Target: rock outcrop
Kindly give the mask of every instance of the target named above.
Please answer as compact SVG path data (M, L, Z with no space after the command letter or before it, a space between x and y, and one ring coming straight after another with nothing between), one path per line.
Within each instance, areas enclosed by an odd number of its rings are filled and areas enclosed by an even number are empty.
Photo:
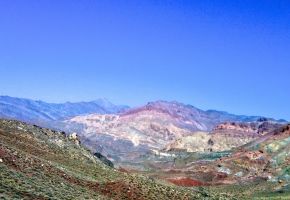
M169 151L176 150L183 150L189 152L214 152L227 151L238 147L246 144L284 125L282 124L265 120L261 121L245 123L239 122L225 122L218 125L210 132L196 132L191 135L180 138L168 145L165 150Z

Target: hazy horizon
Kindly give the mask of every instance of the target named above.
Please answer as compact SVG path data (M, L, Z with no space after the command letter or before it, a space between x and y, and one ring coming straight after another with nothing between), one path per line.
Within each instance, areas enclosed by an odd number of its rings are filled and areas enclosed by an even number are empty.
M181 104L193 106L199 109L206 111L213 110L221 112L226 112L230 114L238 115L253 116L259 116L264 117L273 118L277 120L284 120L289 121L289 119L283 118L276 118L272 116L253 115L251 115L243 113L232 113L228 111L224 110L221 110L213 108L202 108L198 105L193 105L189 103L176 101L177 100L168 100L160 99L149 101L139 105L118 104L117 104L109 99L104 97L102 97L90 100L71 101L67 101L53 102L45 101L41 99L26 98L9 96L10 95L0 95L0 97L4 96L5 97L10 97L15 98L26 99L36 101L41 101L47 103L53 103L57 104L68 103L74 103L87 102L91 102L101 100L109 101L109 102L114 104L115 105L124 106L128 106L131 108L141 107L146 105L147 103L152 102L162 101L169 102L174 102L181 103Z
M289 55L290 49L290 1L206 1L189 1L185 0L167 1L119 1L115 0L105 1L63 1L49 0L39 1L35 0L25 1L0 1L0 24L2 30L0 34L0 95L41 100L52 103L90 101L100 98L108 98L112 103L133 106L141 106L150 101L162 100L179 102L192 105L204 110L211 109L226 111L233 114L256 115L290 120L288 105L290 101L289 87L290 59Z

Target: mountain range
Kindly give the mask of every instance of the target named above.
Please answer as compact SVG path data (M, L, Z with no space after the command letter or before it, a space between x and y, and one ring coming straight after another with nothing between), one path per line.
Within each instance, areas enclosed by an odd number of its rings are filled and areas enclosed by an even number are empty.
M195 134L199 131L204 131L204 141L207 146L210 140L214 142L213 146L207 147L216 150L229 150L238 144L242 145L258 137L258 134L253 133L251 137L247 137L247 131L241 130L236 135L226 136L219 130L216 134L212 134L214 128L220 124L229 121L239 122L246 124L254 123L257 127L265 123L268 123L276 127L274 124L283 124L283 120L276 120L268 118L255 116L243 116L230 114L225 112L213 111L204 111L195 107L176 102L157 101L151 102L144 106L136 108L132 108L118 114L94 114L77 116L65 121L66 127L68 131L74 129L79 135L84 144L93 151L98 151L105 155L116 163L130 163L128 164L143 162L138 159L146 155L158 152L164 149L172 149L176 140L182 140L185 142L180 146L185 146L188 139L184 140L181 138L191 138L192 141L198 141L201 134ZM197 151L201 148L207 149L205 145L195 149L191 144L193 150ZM232 142L225 142L225 139ZM172 144L172 148L167 147Z
M190 105L177 102L160 101L150 102L143 106L132 108L128 106L116 105L104 99L88 102L58 104L4 96L0 96L0 119L0 137L0 187L1 191L0 198L49 199L53 198L64 199L84 198L95 199L171 199L233 199L266 198L273 196L289 198L290 171L289 166L289 126L285 120L278 120L261 116L252 116L236 115L221 111L211 110L205 111ZM191 190L185 187L196 187Z
M218 123L226 121L239 121L248 122L257 120L264 117L256 116L236 115L221 111L211 110L204 111L193 106L180 103L175 101L171 102L163 101L150 102L146 105L138 108L134 108L130 109L130 107L125 105L115 105L108 100L103 98L88 102L79 102L73 103L69 102L63 103L49 103L39 100L35 100L5 96L0 96L0 117L6 118L17 119L30 122L49 121L59 121L81 115L96 114L107 114L126 113L128 114L145 110L150 110L150 109L166 113L175 118L191 123L196 122L193 127L189 124L189 129L204 130L210 130ZM285 122L287 121L281 119L274 121Z
M4 118L17 119L25 121L34 123L46 121L54 121L61 120L79 115L95 113L103 114L108 113L117 113L125 110L129 108L128 106L115 105L106 99L98 99L94 101L88 102L81 102L73 103L69 102L63 103L47 103L43 101L20 98L16 98L7 96L0 96L0 116Z
M225 122L237 122L246 124L255 123L259 127L264 121L274 127L287 121L283 120L277 120L260 116L254 116L236 115L221 111L211 110L205 111L195 107L174 101L173 102L161 101L150 102L143 106L135 108L130 108L126 106L115 105L105 99L101 99L89 102L70 103L70 102L59 104L43 102L5 96L0 96L0 117L19 120L36 124L38 125L68 132L76 132L82 143L94 153L101 153L107 157L116 164L124 165L129 163L130 166L139 162L143 156L154 154L165 149L169 151L173 149L177 149L189 151L206 151L210 150L219 151L227 150L251 141L259 136L257 133L246 134L247 131L240 130L234 135L225 134L226 130L222 131L213 131L217 126ZM199 148L192 144L197 141L201 142ZM203 131L203 134L197 134L198 131Z

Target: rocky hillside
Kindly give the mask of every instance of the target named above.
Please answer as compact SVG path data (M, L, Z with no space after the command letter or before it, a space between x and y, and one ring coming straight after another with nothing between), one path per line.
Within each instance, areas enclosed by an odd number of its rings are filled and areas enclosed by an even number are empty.
M278 128L283 126L283 124L273 121L269 121L265 119L254 122L248 122L250 123L242 122L225 122L218 125L210 132L196 132L189 136L182 137L167 145L165 149L166 151L183 150L189 152L216 152L227 151L237 147L241 146L261 137L266 134Z
M149 103L143 107L131 109L119 114L112 114L102 115L96 114L77 116L65 121L66 127L69 131L73 129L80 133L80 137L84 144L93 151L98 151L105 155L115 162L132 162L137 158L153 151L176 149L183 149L190 152L195 151L221 151L230 149L241 145L251 141L260 135L257 130L247 130L243 126L238 131L238 124L248 126L252 121L255 127L264 123L279 124L276 120L258 117L249 117L233 115L224 112L212 111L203 111L192 106L174 102L157 101ZM230 130L229 125L219 128L217 125L228 119L238 120L235 130ZM201 133L196 134L196 130L205 132ZM211 133L203 131L210 131L215 128Z
M246 182L258 180L265 180L276 184L276 189L282 189L290 184L290 154L289 156L290 148L290 125L287 125L270 132L259 138L235 150L229 155L207 165L204 165L204 171L211 171L222 172L225 176L216 181L229 183ZM196 164L194 168L197 168ZM202 166L198 166L199 169Z
M176 187L170 184L161 183L157 180L150 179L143 176L120 172L106 165L79 144L78 138L75 134L67 136L63 133L30 125L16 121L4 120L0 120L0 198L3 199L117 199L203 199L213 199L226 198L227 196L201 190L192 190Z
M170 152L166 158L160 159L155 161L151 160L146 164L152 168L146 173L148 175L162 179L168 180L175 184L185 186L206 186L216 191L225 192L231 192L236 194L238 199L289 199L290 197L290 145L290 125L286 125L269 132L247 144L239 148L224 152L190 153L186 152Z
M151 110L136 114L136 113L120 115L91 115L74 117L66 123L72 125L83 125L83 129L80 132L80 137L84 144L92 150L96 150L108 156L115 161L118 161L118 159L129 160L133 159L148 151L162 149L168 142L180 137L188 135L192 133L189 129L182 128L177 125L178 121L174 120L167 114Z

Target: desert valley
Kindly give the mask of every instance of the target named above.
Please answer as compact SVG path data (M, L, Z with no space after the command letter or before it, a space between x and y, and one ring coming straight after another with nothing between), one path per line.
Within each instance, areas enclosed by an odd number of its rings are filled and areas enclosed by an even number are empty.
M0 200L245 200L290 200L290 114L289 109L290 89L290 0L86 0L0 0Z
M115 105L105 99L88 102L55 104L5 96L0 96L1 136L1 186L4 198L17 193L32 197L46 198L50 194L42 192L40 186L46 187L41 179L36 178L44 175L48 181L64 182L72 190L70 195L96 195L101 198L111 198L146 199L144 190L152 190L152 195L166 199L167 193L158 193L159 188L166 190L173 190L172 194L177 196L173 199L216 198L240 199L245 198L263 198L274 195L289 197L288 186L290 179L289 167L290 161L289 149L290 135L290 127L285 120L269 118L261 116L242 116L214 110L205 111L190 105L186 105L178 102L156 101L137 108ZM74 187L84 188L78 194L74 194ZM51 192L58 192L66 188L53 188ZM101 170L95 174L94 170ZM28 187L27 181L31 182Z

